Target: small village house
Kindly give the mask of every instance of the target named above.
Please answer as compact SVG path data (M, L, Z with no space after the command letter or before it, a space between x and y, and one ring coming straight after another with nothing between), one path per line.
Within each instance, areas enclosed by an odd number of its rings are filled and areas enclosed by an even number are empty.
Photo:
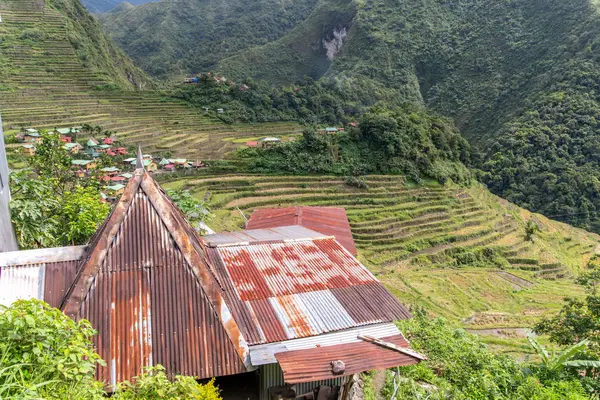
M350 376L364 371L415 364L426 358L410 348L410 344L393 322L411 317L409 311L347 250L332 236L297 225L200 236L149 173L145 171L140 157L135 171L115 207L88 245L5 253L0 253L0 304L6 305L23 298L41 298L75 320L87 319L98 332L93 342L106 365L97 369L97 377L111 389L118 383L140 374L146 366L162 364L169 375L182 374L202 379L214 377L225 395L228 388L245 386L247 397L270 400L283 391L289 391L292 398L326 386L340 392L335 398L344 400Z
M258 141L248 141L247 143L246 141L246 146L251 148L255 148L258 147Z
M224 113L224 109L222 108L217 108L217 112L218 114L222 114Z
M125 187L125 185L121 184L116 184L114 185L109 185L105 187L106 190L111 197L116 197L122 195L124 191Z
M273 137L267 137L260 140L261 145L263 148L270 147L277 145L280 143L281 143L281 139Z
M72 166L76 169L83 169L87 171L91 170L96 168L97 165L95 161L91 160L74 159L73 161L72 159Z
M102 140L102 144L107 145L113 145L115 141L115 139L111 137L107 137Z
M36 147L34 145L30 144L27 144L23 145L23 154L27 156L31 156L35 155L36 151Z
M154 171L158 169L158 167L156 163L152 160L152 156L147 156L150 158L146 158L146 156L144 156L143 163L144 168L148 171ZM129 163L132 165L136 165L136 160L138 159L135 159Z
M129 157L131 158L124 159L122 162L127 165L132 165L133 162L133 165L136 159L135 157Z
M71 154L78 154L83 148L83 146L81 144L77 143L65 143L64 148Z
M34 132L25 132L23 135L23 142L26 143L33 144L37 144L41 143L42 139L41 135L36 131Z
M116 167L104 167L106 168L102 168L101 171L110 177L116 176L120 173L120 169Z

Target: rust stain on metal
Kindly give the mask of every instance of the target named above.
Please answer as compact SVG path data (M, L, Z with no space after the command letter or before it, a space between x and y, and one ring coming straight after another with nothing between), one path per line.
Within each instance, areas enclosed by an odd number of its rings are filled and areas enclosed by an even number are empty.
M244 243L236 242L243 233L229 237L232 243L228 243L226 234L209 236L211 259L216 260L218 265L217 272L220 280L230 282L224 288L227 299L243 333L251 345L309 336L369 324L394 321L411 317L409 311L391 295L375 277L333 238L316 236L311 238L294 240L288 236L295 230L290 227L281 232L282 241L275 241L277 232L252 231L247 235L255 238L268 237L269 241ZM299 230L298 234L306 236L306 232Z
M247 229L260 229L287 226L296 225L300 225L326 235L334 236L351 254L356 255L357 253L349 222L344 208L334 207L319 207L297 206L296 207L278 208L267 208L255 210L248 221Z
M302 350L297 350L274 354L283 371L285 382L291 384L321 380L330 379L340 375L332 372L331 361L339 360L344 363L345 369L342 375L350 375L370 370L417 364L419 359L372 343L364 342L357 342ZM409 348L409 343L401 334L381 339L397 346Z
M138 375L146 365L163 364L170 375L181 374L203 378L246 372L247 345L223 297L223 292L208 264L204 245L180 212L150 176L141 172L129 184L119 204L95 236L69 294L63 303L63 309L79 318L88 318L99 333L95 341L99 354L107 361L107 366L98 368L98 378L111 385Z

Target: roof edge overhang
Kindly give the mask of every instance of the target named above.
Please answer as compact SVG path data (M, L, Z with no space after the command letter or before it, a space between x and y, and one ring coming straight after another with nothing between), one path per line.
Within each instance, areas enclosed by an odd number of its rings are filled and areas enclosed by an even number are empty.
M428 358L411 349L409 343L402 334L379 338L360 335L361 343L349 343L310 349L289 351L276 354L276 358L283 372L285 382L289 384L318 381L352 375L371 370L384 369L417 364ZM334 372L334 363L342 370Z
M249 348L251 363L254 366L277 363L276 354L291 351L321 348L343 344L356 343L363 342L359 337L361 335L379 338L402 335L394 323L380 323L345 330L308 337L251 346Z
M16 251L10 252L0 253L0 267L6 267L20 265L33 264L48 263L80 260L84 254L87 246L69 246L67 247L47 248L41 249Z

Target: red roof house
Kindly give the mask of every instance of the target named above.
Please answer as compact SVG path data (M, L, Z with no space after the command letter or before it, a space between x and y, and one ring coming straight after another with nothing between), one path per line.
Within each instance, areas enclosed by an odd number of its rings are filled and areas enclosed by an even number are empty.
M101 142L106 145L110 145L114 144L114 140L112 138L108 137L107 137Z
M333 236L352 254L356 255L357 253L349 222L344 208L328 207L318 207L296 206L298 207L278 208L268 208L255 210L252 215L247 225L247 229L259 229L295 225L300 225L320 233Z
M258 141L248 141L247 143L246 141L246 146L251 147L253 148L258 146Z

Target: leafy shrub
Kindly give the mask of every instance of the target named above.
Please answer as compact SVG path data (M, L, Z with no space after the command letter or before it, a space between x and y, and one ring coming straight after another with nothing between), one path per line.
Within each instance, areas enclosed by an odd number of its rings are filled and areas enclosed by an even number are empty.
M413 348L426 354L429 359L417 365L400 368L402 380L396 399L471 399L475 400L508 399L520 400L539 399L549 400L560 399L582 400L588 398L580 383L576 380L576 376L565 377L561 380L542 381L536 376L525 375L523 365L508 356L491 352L476 336L452 327L443 318L428 319L423 312L417 311L414 319L399 322L399 327L411 342ZM393 391L391 379L383 389L384 398L390 398Z
M40 29L34 28L30 28L28 29L24 29L21 33L19 37L19 38L23 40L27 40L38 41L44 39L45 35Z
M102 385L94 380L96 366L105 364L95 352L91 339L97 333L85 319L78 322L73 321L60 311L38 300L19 300L8 307L0 306L0 398L92 399L100 398L103 392Z
M345 181L346 185L362 189L368 189L369 187L367 183L362 178L353 176L349 176L345 178Z
M113 397L115 400L144 400L161 399L184 400L221 400L218 388L214 384L214 379L205 384L199 384L193 377L181 376L176 376L174 381L169 380L165 372L165 368L161 366L158 366L149 368L140 376L134 378L133 382L125 381L119 385Z

